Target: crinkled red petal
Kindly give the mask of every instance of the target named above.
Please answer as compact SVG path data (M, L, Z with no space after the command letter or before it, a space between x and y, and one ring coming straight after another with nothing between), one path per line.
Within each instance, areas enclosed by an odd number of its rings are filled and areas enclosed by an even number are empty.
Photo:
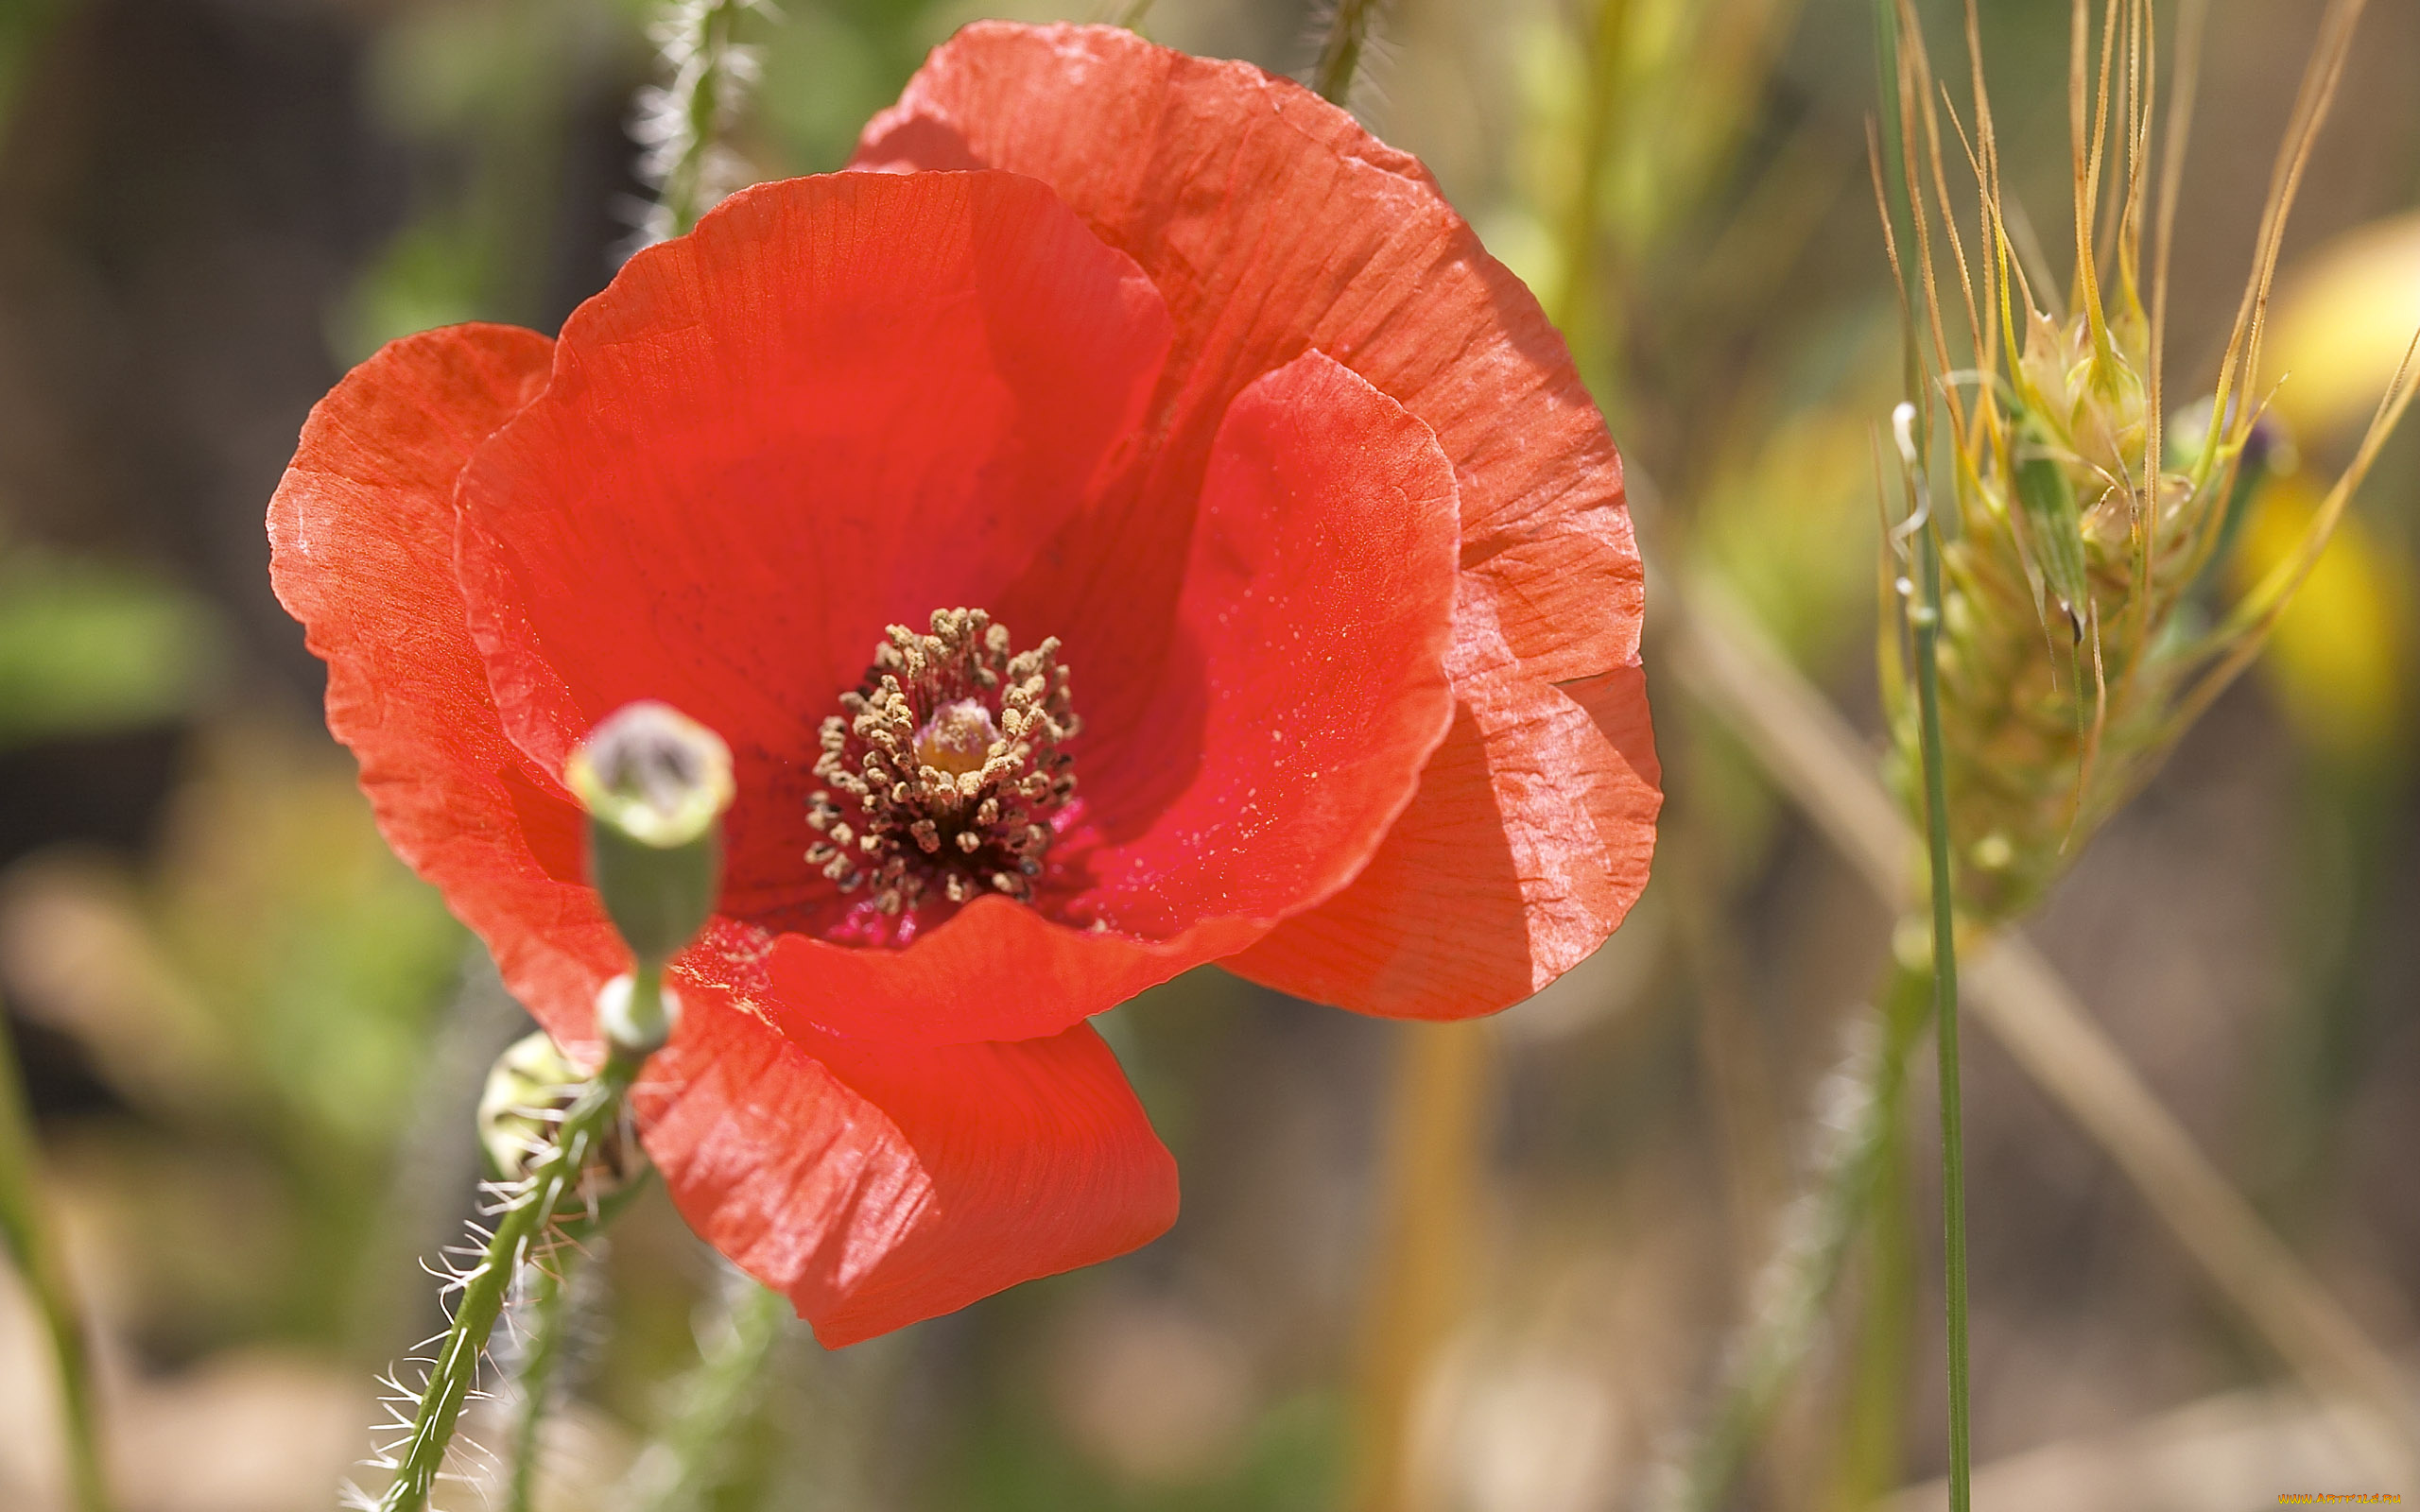
M638 1091L647 1143L677 1202L709 1240L793 1297L829 1343L857 1339L962 1305L994 1289L1120 1253L1165 1228L1176 1209L1175 1171L1105 1049L1085 1031L1022 1044L914 1052L785 1039L755 1014L765 993L762 936L726 921L675 966L686 1013ZM388 840L491 945L510 989L566 1044L592 1047L594 994L626 959L591 891L575 881L580 820L557 783L505 737L451 567L455 479L474 449L545 383L552 344L531 332L460 326L396 342L355 369L315 409L269 510L273 585L329 667L329 727L360 759L364 785Z
M855 164L872 168L1001 168L1044 180L1109 243L1134 257L1162 291L1178 334L1155 412L1170 467L1198 477L1220 415L1241 387L1313 347L1340 359L1430 425L1461 478L1464 564L1493 590L1501 632L1535 675L1551 681L1591 676L1634 660L1643 580L1622 496L1620 462L1562 341L1523 284L1486 252L1423 167L1300 86L1244 63L1200 59L1151 44L1121 27L977 23L936 50L895 105L868 125Z
M768 1029L759 1019L763 980L741 965L710 986L692 974L683 986L683 1025L636 1094L648 1149L684 1217L735 1264L789 1296L827 1347L845 1345L951 1310L1024 1280L1098 1262L1150 1241L1176 1217L1177 1174L1107 1046L1088 1025L1024 1042L911 1048ZM721 953L725 941L711 937L691 962Z
M1206 60L1155 47L1118 28L982 24L968 27L934 54L894 108L868 126L856 163L870 169L1001 167L1045 180L1109 243L1132 255L1163 291L1178 331L1151 421L1163 439L1154 483L1171 500L1205 466L1214 421L1241 386L1312 347L1336 356L1429 425L1455 466L1461 491L1461 560L1477 610L1459 661L1478 668L1508 648L1519 666L1494 678L1521 689L1465 687L1461 729L1480 747L1442 763L1403 820L1409 830L1478 842L1482 852L1530 856L1541 882L1603 850L1629 855L1647 843L1634 784L1644 767L1608 741L1568 738L1553 684L1600 679L1635 665L1644 580L1623 502L1620 463L1562 342L1524 286L1485 252L1422 167L1305 90L1244 64ZM1562 894L1582 915L1527 922L1538 889L1492 895L1483 907L1401 867L1372 881L1360 912L1330 916L1326 941L1374 957L1497 962L1495 970L1421 988L1409 968L1353 982L1270 971L1288 988L1373 1012L1484 1011L1525 994L1570 947L1515 960L1504 954L1506 919L1519 916L1518 945L1609 935L1644 882L1643 867ZM1526 775L1577 762L1561 782L1585 798L1583 816L1538 802ZM1183 529L1183 509L1167 509L1163 529ZM1522 868L1487 868L1500 885Z
M1456 586L1453 474L1425 426L1337 362L1311 352L1249 387L1231 406L1207 470L1174 619L1174 647L1145 718L1116 738L1086 746L1081 789L1107 814L1145 816L1136 829L1106 837L1085 857L1093 884L1065 905L1097 930L1067 929L1005 899L980 900L902 951L860 951L793 934L775 946L770 972L786 1012L837 1034L937 1043L1050 1035L1190 966L1229 954L1348 884L1405 808L1453 713L1447 669Z
M734 197L689 235L642 251L565 325L548 388L475 454L461 481L459 567L472 622L511 737L550 771L596 720L633 698L662 698L716 730L733 746L740 798L732 815L727 905L752 916L833 890L804 863L819 724L860 680L888 624L924 627L934 609L999 606L1004 590L1121 473L1169 336L1160 299L1129 259L1104 247L1041 184L1002 173L884 178L845 174L764 185ZM1003 619L1028 645L1054 628Z
M485 669L472 646L452 569L455 482L472 451L544 387L554 343L521 328L471 325L430 332L394 343L352 371L313 411L268 510L272 587L328 668L328 729L354 751L381 830L397 854L442 891L454 911L487 939L510 986L555 1033L586 1040L595 985L619 967L622 950L579 875L579 823L552 773L536 769L499 728ZM563 871L551 875L525 840L515 800L542 820L558 819L546 839Z
M1474 611L1465 613L1454 668L1459 699L1452 729L1422 775L1421 801L1398 821L1367 868L1341 893L1224 964L1252 980L1304 997L1397 1017L1445 1020L1495 1011L1531 994L1593 952L1646 884L1660 803L1660 777L1639 669L1631 666L1560 691L1523 676L1507 649L1489 661L1469 654Z

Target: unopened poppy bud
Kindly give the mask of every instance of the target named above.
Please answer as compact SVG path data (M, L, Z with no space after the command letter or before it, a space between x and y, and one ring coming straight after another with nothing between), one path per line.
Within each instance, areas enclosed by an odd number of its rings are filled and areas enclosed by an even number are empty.
M587 1084L588 1077L564 1057L548 1035L539 1030L510 1045L491 1069L480 1098L476 1122L481 1147L492 1171L507 1182L526 1179L540 1155L552 1143L562 1115ZM643 1157L617 1126L601 1141L557 1208L565 1213L592 1209L626 1187L638 1173Z
M729 749L714 732L660 702L643 701L627 706L599 724L566 764L565 782L590 814L590 876L612 920L641 965L655 968L689 942L711 916L720 878L720 817L735 791Z

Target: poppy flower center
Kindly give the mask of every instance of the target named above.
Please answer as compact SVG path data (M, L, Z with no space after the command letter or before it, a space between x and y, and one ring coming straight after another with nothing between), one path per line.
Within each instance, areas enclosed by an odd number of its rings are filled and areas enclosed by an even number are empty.
M840 696L841 712L823 720L815 772L827 784L809 799L808 823L823 836L805 855L846 893L867 886L882 913L896 916L936 890L955 904L991 891L1026 901L1072 798L1076 782L1062 745L1079 731L1056 637L1012 655L1011 634L981 609L935 610L927 634L890 625L858 690Z

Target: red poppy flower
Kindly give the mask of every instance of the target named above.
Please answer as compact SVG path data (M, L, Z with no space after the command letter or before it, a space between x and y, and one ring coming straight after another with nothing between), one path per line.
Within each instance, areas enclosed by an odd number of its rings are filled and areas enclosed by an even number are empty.
M463 326L398 341L352 372L315 411L270 511L275 587L330 667L329 725L355 752L385 834L491 945L512 989L561 1040L592 1043L591 1004L624 954L582 878L579 817L559 780L571 745L624 702L660 697L719 730L739 779L717 919L673 968L686 1013L635 1094L646 1143L689 1222L743 1268L787 1292L830 1345L856 1340L1148 1241L1174 1216L1175 1171L1087 1017L1200 962L1359 1011L1438 1019L1487 1011L1524 997L1602 942L1644 883L1658 795L1636 652L1641 583L1615 454L1557 336L1414 163L1289 81L1155 48L1118 29L977 26L942 48L865 141L856 172L756 187L631 263L551 341L510 327Z

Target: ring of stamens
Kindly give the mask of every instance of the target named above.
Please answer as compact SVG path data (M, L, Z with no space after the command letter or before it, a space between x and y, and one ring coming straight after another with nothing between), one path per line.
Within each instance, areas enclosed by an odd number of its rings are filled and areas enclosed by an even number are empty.
M815 774L827 783L809 799L808 823L822 835L805 856L846 893L865 886L883 914L896 915L936 891L956 904L991 891L1026 902L1056 833L1053 821L1071 801L1076 782L1062 745L1079 731L1056 637L1011 655L1010 632L981 609L935 610L927 634L890 625L859 689L840 696L842 713L824 719Z

